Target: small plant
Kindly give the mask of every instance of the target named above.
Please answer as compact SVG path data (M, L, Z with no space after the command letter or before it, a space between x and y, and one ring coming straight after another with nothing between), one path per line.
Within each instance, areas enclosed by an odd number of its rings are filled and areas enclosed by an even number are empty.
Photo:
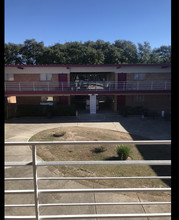
M126 160L128 158L130 151L130 150L129 146L125 145L121 145L117 146L117 151L116 149L119 159L122 160Z
M64 136L66 132L64 131L59 132L53 133L53 136L56 137L60 137Z
M97 147L93 149L92 150L93 153L101 153L105 151L105 148L102 146L98 147Z

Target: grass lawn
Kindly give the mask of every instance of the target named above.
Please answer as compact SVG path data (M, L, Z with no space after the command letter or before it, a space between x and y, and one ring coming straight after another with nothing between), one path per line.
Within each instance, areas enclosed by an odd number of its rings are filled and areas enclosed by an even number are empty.
M69 176L80 177L86 176L91 177L99 177L106 176L104 177L133 176L147 176L166 175L170 175L170 166L149 166L137 165L133 166L127 165L128 166L116 165L102 165L98 166L92 165L85 165L81 166L59 166L47 167L52 171L58 170L61 176L71 177ZM63 145L57 146L59 145L47 146L37 146L37 153L43 160L50 161L68 161L101 160L117 160L119 159L116 151L117 145ZM30 141L88 141L111 140L141 140L145 138L128 134L128 133L119 132L105 129L78 127L61 127L42 131L31 137ZM170 184L170 180L150 179L142 179L136 180L99 180L79 181L79 182L91 187L168 187ZM152 146L148 145L144 146L140 146L130 145L130 154L127 160L160 159L170 159L170 146ZM101 150L101 152L97 152Z

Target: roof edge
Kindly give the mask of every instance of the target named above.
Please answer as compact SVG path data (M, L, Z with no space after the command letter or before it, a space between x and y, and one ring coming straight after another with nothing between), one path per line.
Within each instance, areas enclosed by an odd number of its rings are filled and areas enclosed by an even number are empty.
M68 68L73 67L117 67L119 68L125 66L123 67L128 66L154 66L169 67L172 65L170 64L85 64L77 65L79 64L73 65L71 64L67 65L69 64L63 65L59 64L49 65L17 65L5 64L5 67L15 67L19 68L28 67L64 67Z

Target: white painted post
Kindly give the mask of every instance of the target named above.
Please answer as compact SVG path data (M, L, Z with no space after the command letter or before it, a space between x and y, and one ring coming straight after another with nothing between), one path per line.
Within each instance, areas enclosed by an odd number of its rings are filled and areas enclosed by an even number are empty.
M38 183L37 168L37 158L36 149L36 145L32 145L32 158L33 172L34 188L34 194L35 206L35 210L36 220L39 220L39 199L38 194L39 196L38 191Z
M90 114L96 114L96 96L97 95L94 94L90 95Z

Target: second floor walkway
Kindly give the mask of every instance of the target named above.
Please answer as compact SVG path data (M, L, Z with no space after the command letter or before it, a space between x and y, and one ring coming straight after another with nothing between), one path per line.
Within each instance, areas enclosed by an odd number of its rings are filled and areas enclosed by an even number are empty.
M127 81L123 82L123 81L119 82L109 81L90 81L68 82L5 82L5 93L8 94L13 94L17 93L21 94L30 93L34 94L45 93L49 94L53 93L58 94L81 94L96 93L111 93L115 94L122 93L147 92L170 92L171 88L171 81L169 80L155 80L151 81Z

